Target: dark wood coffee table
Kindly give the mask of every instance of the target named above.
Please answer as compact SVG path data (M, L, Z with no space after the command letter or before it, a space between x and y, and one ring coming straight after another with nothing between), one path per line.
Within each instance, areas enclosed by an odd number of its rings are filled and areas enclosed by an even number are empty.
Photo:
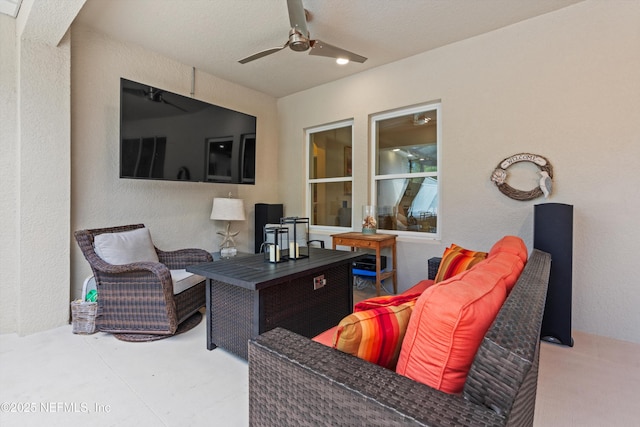
M341 319L352 312L353 298L351 263L364 254L315 248L310 248L310 257L274 264L264 261L263 253L190 266L187 271L207 277L206 294L207 348L211 350L219 346L246 360L248 356L247 344L248 340L276 327L282 327L310 338L338 324Z

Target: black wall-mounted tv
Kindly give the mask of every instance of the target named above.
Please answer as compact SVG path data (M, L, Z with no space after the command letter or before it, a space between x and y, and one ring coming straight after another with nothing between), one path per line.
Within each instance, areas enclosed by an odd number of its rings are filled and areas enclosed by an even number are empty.
M121 78L120 107L120 178L205 182L245 184L255 184L256 124L256 117L136 82Z

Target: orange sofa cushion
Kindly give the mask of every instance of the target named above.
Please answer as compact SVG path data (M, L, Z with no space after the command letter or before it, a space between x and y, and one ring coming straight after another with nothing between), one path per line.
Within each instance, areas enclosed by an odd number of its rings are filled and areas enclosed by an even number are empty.
M527 248L522 239L516 236L505 236L495 243L490 250L487 257L491 257L499 253L511 253L518 256L524 264L527 262L528 256L528 252Z
M412 294L417 293L421 294L422 293L428 288L433 285L434 285L434 280L430 279L426 279L419 282L404 292L402 293L405 294Z
M369 298L356 303L354 307L354 312L358 312L380 307L393 306L397 306L409 302L414 302L422 293L405 293L407 292L397 295L387 295Z
M495 256L488 258L484 262L493 269L502 273L506 289L507 295L510 293L522 271L524 268L524 264L518 256L511 253L503 253L499 256Z
M339 327L337 325L319 334L312 338L313 341L317 342L329 347L333 347L335 333Z
M484 336L495 318L507 295L504 278L507 274L502 264L496 263L492 265L482 262L471 269L429 288L418 298L404 338L396 370L398 373L447 393L460 393L462 389L472 362Z
M452 244L451 246L445 249L435 278L433 283L438 283L448 279L460 273L469 269L488 257L486 252L475 251L469 250L455 244Z
M487 257L487 262L498 268L495 264L503 264L502 268L506 269L509 273L505 278L505 284L507 288L507 294L511 291L524 267L528 258L528 250L521 238L514 236L505 236L493 245Z

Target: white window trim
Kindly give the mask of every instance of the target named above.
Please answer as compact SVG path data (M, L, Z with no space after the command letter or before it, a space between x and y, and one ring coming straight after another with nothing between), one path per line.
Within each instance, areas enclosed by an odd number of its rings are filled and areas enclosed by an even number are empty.
M441 190L442 184L441 176L442 130L441 100L429 102L412 107L396 109L390 111L374 114L370 116L370 169L370 195L369 199L373 205L377 204L376 182L383 179L398 179L428 177L437 177L438 205L437 233L423 233L414 231L394 230L381 230L381 232L389 234L395 234L403 240L441 240L442 231L442 220L443 216L441 198L442 194ZM376 170L377 142L377 121L422 112L426 110L435 110L437 113L437 127L436 131L437 139L437 163L438 167L437 172L430 172L399 174L377 175Z
M306 197L305 195L306 216L311 219L312 217L312 207L311 184L321 183L342 182L351 182L353 187L353 172L351 177L339 177L316 179L310 179L310 172L311 144L310 134L321 132L338 128L350 126L352 135L352 162L355 162L356 153L353 149L354 133L354 118L340 121L304 129L305 135L305 161ZM329 226L309 224L310 231L324 233L342 232L353 229L354 219L354 213L352 208L351 220L352 227ZM352 205L353 203L353 195L352 197Z

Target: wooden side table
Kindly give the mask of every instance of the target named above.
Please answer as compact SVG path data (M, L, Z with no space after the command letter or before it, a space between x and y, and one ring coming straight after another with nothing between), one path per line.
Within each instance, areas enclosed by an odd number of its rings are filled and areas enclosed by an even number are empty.
M393 293L397 295L397 282L396 241L396 235L388 234L364 234L360 232L349 232L332 235L332 239L333 249L335 250L337 246L349 246L352 252L356 248L362 248L375 249L376 253L376 293L380 297L381 281L387 278L392 278L393 282ZM392 252L392 271L380 272L381 263L380 258L382 248L390 247Z

